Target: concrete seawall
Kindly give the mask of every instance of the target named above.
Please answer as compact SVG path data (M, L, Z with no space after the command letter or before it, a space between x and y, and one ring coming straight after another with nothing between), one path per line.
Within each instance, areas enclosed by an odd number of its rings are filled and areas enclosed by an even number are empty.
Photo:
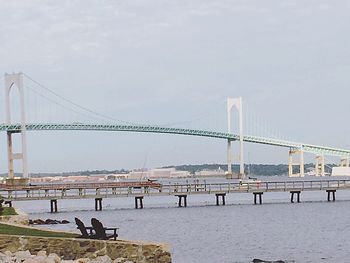
M53 253L57 254L60 258L67 260L73 260L81 258L88 258L92 259L101 256L108 256L113 260L119 258L123 258L135 263L171 263L171 257L169 245L164 244L138 241L130 241L120 240L114 241L85 239L77 238L54 238L31 236L5 235L0 235L0 252L4 252L9 251L14 253L18 251L24 251L28 250L31 254L35 254L40 251L46 251L48 254ZM28 225L28 215L16 208L17 215L7 216L0 216L0 222L11 225L34 229Z
M142 242L124 241L112 241L94 240L74 238L52 238L28 236L0 235L0 252L10 251L12 252L29 250L33 254L43 250L48 253L54 253L61 257L62 259L71 260L82 258L94 258L106 255L112 259L125 258L135 263L171 263L171 257L168 246L164 244L159 244Z

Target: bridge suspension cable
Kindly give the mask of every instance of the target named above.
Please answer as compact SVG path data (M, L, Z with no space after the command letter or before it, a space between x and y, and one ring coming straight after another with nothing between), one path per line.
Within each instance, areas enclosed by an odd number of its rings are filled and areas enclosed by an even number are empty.
M268 121L259 114L249 108L249 107L245 106L244 113L244 126L245 134L247 134L262 137L266 137L281 140L292 141L296 141L296 139L289 136L284 136L282 132L278 129L277 128L270 125L269 121Z
M126 124L136 124L134 123L112 117L105 114L102 114L96 111L92 110L73 101L64 97L41 83L35 80L35 79L24 73L23 74L24 76L35 84L39 87L50 93L50 94L71 106L65 106L64 104L49 98L49 97L44 95L30 87L26 86L26 88L28 88L35 92L37 94L43 97L53 103L77 114L84 115L85 117L89 117L96 120L104 120L123 123ZM82 113L74 109L74 107L84 112L86 113Z
M94 117L95 116L88 115L82 112L80 112L63 104L58 102L43 94L37 91L33 88L27 85L25 85L25 88L29 89L30 91L34 93L38 96L60 107L61 107L66 110L73 112L78 115L80 115L86 117L90 119L90 118L98 121L102 119L98 118Z

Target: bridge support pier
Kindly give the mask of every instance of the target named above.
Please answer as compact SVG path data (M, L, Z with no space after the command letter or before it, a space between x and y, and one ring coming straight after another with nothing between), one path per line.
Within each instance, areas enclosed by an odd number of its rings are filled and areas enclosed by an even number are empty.
M327 194L327 201L330 202L331 200L330 196L331 198L331 192L332 194L332 200L334 203L335 199L335 195L336 191L335 189L328 189L330 190L326 190Z
M182 207L182 199L184 199L184 207L187 207L187 195L175 195L177 196L179 200L178 205L178 207Z
M232 144L231 140L228 140L227 143L227 162L228 168L227 166L228 170L226 176L227 179L233 179L232 166Z
M143 209L143 200L144 196L136 196L135 199L135 209ZM140 208L139 206L140 203Z
M57 205L57 200L55 199L51 199L50 202L50 209L51 207L50 212L52 213L56 213L58 212Z
M304 153L303 149L290 149L289 154L289 177L295 177L300 176L298 177L303 177L305 176L304 167ZM299 162L294 164L293 161L293 155L296 155L294 154L299 154L300 157ZM299 173L294 174L293 171L293 166L296 166L294 165L298 165L300 169Z
M226 193L219 193L215 194L216 196L216 205L218 206L220 205L219 201L219 197L221 197L222 201L222 205L225 205L225 199Z
M340 167L349 167L349 158L342 158L340 162Z
M315 167L315 176L325 176L325 160L323 155L318 155L320 156L316 156Z
M95 211L102 211L102 198L95 198Z
M294 203L294 194L298 195L297 196L297 203L300 203L300 195L301 191L290 191L291 195L291 203Z
M262 198L263 192L253 192L254 198L254 203L256 206L257 202L257 194L259 197L259 204L262 204Z

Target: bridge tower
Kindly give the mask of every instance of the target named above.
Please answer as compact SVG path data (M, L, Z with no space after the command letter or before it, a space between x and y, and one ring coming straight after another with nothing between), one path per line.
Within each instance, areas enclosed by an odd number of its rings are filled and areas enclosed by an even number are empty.
M295 176L303 177L305 176L304 169L304 152L302 148L300 149L290 149L289 152L289 167L288 165L289 171L289 177L297 177ZM297 155L295 154L299 154L299 163L293 163L293 155ZM296 166L296 165L300 167L300 172L296 174L293 173L293 167Z
M240 152L239 156L240 166L238 177L239 178L243 178L244 176L244 166L243 145L243 130L242 101L242 97L238 97L240 98L228 98L227 101L228 133L231 133L231 112L234 107L238 112L239 130L239 138ZM228 169L227 178L233 179L232 166L232 140L228 139L227 148L227 157Z
M317 157L316 155L315 170L315 176L325 176L325 159L323 155L318 155Z
M22 166L23 178L28 178L27 156L26 131L26 124L24 102L23 77L23 73L19 72L21 73L5 74L5 102L6 124L11 126L11 118L10 95L11 90L13 87L17 87L19 91L20 101L20 113L21 129L15 132L13 131L7 131L7 141L8 163L8 178L13 179L14 177L14 160L22 160ZM12 135L15 133L21 133L21 138L22 152L18 153L13 153L13 144Z

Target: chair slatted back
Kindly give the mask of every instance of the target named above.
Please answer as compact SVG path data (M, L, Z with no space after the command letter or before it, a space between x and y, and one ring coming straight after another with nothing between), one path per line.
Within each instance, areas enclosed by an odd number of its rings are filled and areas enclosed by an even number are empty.
M89 236L89 235L84 224L80 219L76 218L75 219L75 220L77 227L80 231L82 235L82 237L84 237L88 238Z

